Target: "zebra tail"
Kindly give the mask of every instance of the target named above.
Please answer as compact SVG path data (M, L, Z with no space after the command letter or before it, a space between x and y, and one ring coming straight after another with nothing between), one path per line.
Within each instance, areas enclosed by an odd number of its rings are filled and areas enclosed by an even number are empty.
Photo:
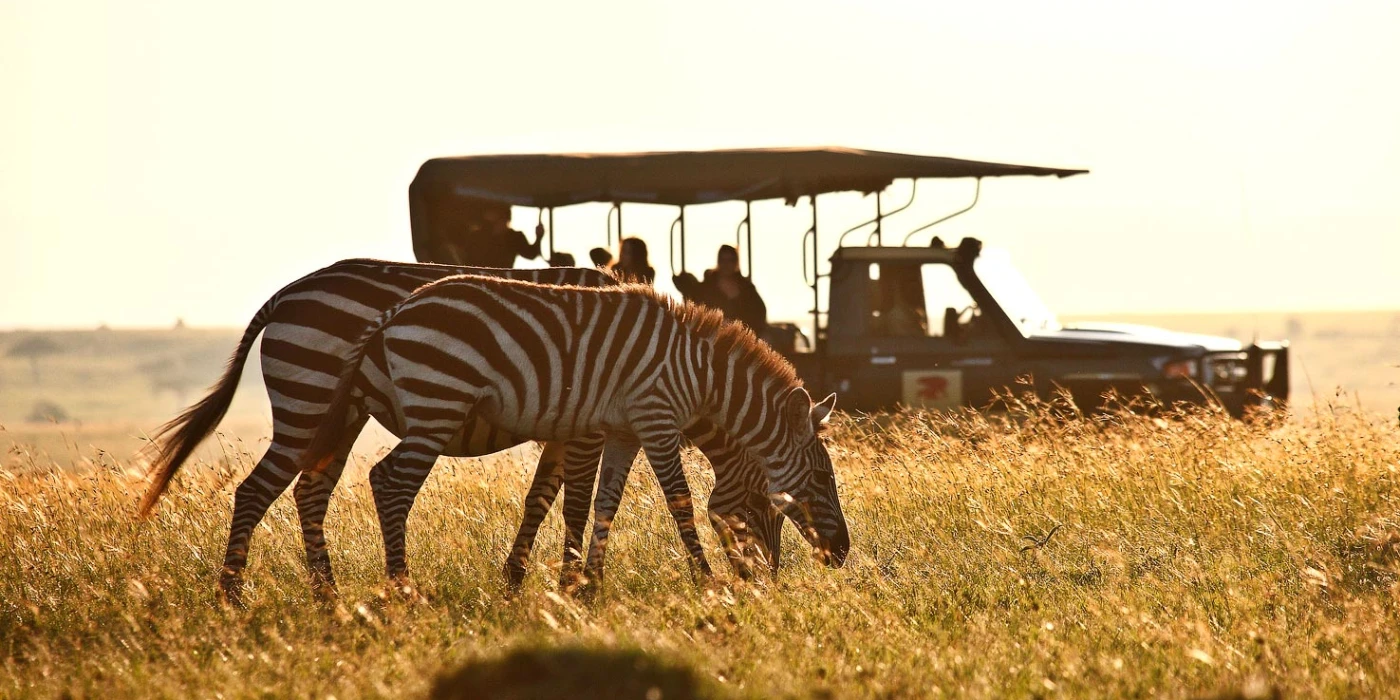
M149 517L177 471L189 457L202 440L212 432L225 415L235 395L242 372L255 340L269 322L280 295L274 295L256 313L227 363L223 375L202 399L156 430L151 443L141 450L137 458L148 464L148 476L150 484L141 500L138 513L141 518Z
M355 381L359 374L361 365L372 342L400 307L396 306L382 313L374 323L368 327L356 344L342 367L341 373L323 418L298 463L298 470L321 472L328 466L343 438L352 402Z

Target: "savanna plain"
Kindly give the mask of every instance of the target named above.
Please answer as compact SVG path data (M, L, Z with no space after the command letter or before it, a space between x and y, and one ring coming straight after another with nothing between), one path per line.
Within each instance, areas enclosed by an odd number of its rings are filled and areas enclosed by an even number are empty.
M591 604L562 595L555 582L562 547L557 513L547 522L524 591L507 597L500 570L522 510L537 451L527 447L487 460L442 460L420 496L409 522L410 567L420 595L409 598L384 586L382 550L365 471L385 448L383 435L367 435L342 482L326 522L341 597L318 603L308 585L295 506L280 498L254 536L244 610L218 605L215 590L235 487L264 448L256 387L245 386L227 430L185 468L151 520L134 518L136 500L145 486L133 455L141 433L170 415L209 383L236 333L187 330L53 334L48 348L31 354L12 353L17 344L42 334L0 334L0 697L423 697L466 665L561 649L582 659L620 652L673 665L684 676L664 697L1382 697L1400 692L1400 439L1393 407L1366 401L1394 389L1383 360L1389 320L1373 319L1375 386L1338 394L1327 366L1354 371L1360 361L1333 356L1372 346L1319 333L1295 355L1295 413L1240 423L1207 409L1166 416L1077 417L1069 406L1010 401L1010 411L992 416L907 413L840 416L828 439L854 551L844 568L826 569L789 527L775 579L734 580L713 534L701 527L719 576L712 582L694 581L654 478L638 464L608 550L608 578ZM701 503L712 483L697 453L686 454ZM606 667L601 661L566 678L581 683Z

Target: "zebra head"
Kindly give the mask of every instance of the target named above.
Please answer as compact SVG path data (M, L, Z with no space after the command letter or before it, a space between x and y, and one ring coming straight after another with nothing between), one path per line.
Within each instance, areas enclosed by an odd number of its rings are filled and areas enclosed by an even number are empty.
M770 471L770 479L776 492L770 495L774 507L790 518L828 566L840 567L844 562L850 547L849 533L837 492L833 466L825 444L818 434L828 419L836 401L835 393L815 404L805 389L795 386L783 399L780 429L789 433L785 441L788 446L783 462Z
M785 519L783 512L774 506L767 495L759 491L751 491L745 499L743 513L745 523L753 535L753 544L757 552L745 552L746 556L760 558L768 563L773 574L777 574L780 564L782 527Z

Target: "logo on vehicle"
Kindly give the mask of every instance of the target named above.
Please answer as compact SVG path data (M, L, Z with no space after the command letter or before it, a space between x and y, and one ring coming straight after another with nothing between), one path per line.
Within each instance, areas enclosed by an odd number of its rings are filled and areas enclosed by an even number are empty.
M911 407L934 408L954 408L962 404L962 373L958 371L927 370L929 371L907 371L903 373L903 403Z

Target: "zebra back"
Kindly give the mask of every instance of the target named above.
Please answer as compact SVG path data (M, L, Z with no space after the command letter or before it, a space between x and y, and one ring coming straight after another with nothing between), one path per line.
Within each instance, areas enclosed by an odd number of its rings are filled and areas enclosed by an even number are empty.
M416 288L442 278L463 274L513 278L554 285L605 286L618 284L612 274L589 268L499 269L418 263L404 263L363 258L345 259L296 279L268 298L252 318L221 377L205 396L156 430L150 443L138 453L138 459L146 463L149 485L142 497L138 512L142 518L149 515L175 475L194 450L219 424L234 398L242 372L255 340L271 324L289 322L329 336L342 336L345 323L355 327L347 333L354 333L372 318L355 313L354 309L370 308L377 312L384 310L379 306L397 304ZM293 345L274 349L296 357L323 352L315 347ZM359 284L324 286L324 281L337 276ZM316 307L313 312L295 313L287 310L305 302ZM319 282L322 287L307 300L301 290L316 288ZM269 385L277 380L264 369ZM329 371L339 372L339 365Z

